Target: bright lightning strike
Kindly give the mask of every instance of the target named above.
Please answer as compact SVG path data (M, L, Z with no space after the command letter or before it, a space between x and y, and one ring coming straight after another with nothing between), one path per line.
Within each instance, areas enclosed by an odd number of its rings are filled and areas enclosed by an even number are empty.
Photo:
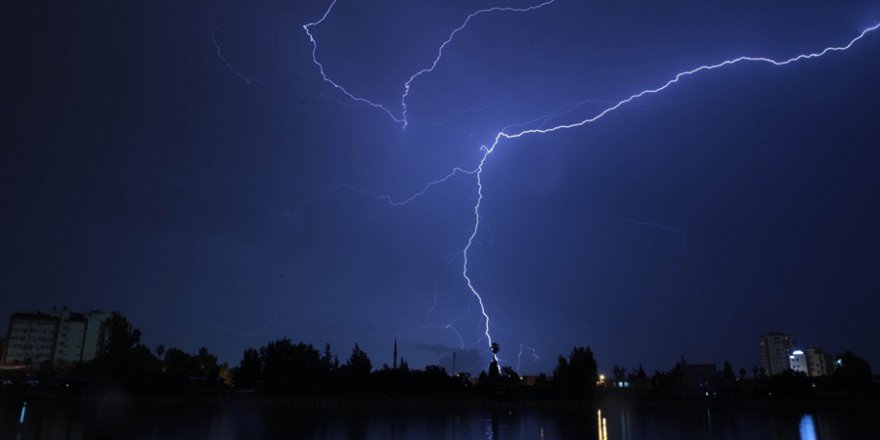
M784 66L797 61L821 57L828 53L847 50L867 34L880 28L880 22L863 31L844 46L828 47L818 52L803 54L781 61L765 57L759 57L743 56L710 65L703 65L690 70L680 72L661 86L653 89L647 89L632 95L603 110L594 116L571 124L565 124L545 129L530 129L511 134L500 132L496 135L495 141L489 151L493 150L501 138L513 139L532 134L545 134L561 130L583 126L596 121L626 104L647 95L655 94L664 90L688 76L704 71L713 70L743 62L762 62L777 66Z
M468 255L479 229L481 218L480 209L484 197L482 175L486 161L502 140L516 139L529 135L547 134L562 130L580 127L593 123L608 114L633 101L648 95L658 93L677 83L683 78L705 71L713 70L744 62L759 62L768 63L774 66L784 66L797 61L821 57L828 53L846 50L869 33L880 28L880 22L862 31L845 45L828 47L818 52L803 54L784 60L780 61L765 57L757 57L743 56L709 65L704 65L688 70L680 72L661 86L636 93L606 108L593 116L574 123L558 125L550 128L528 129L512 133L508 133L503 130L497 133L490 147L482 146L483 154L476 169L477 189L477 199L473 209L474 215L474 226L462 251L464 260L462 274L471 293L477 297L485 321L484 333L491 347L492 341L490 333L490 319L486 311L483 299L474 286L469 274Z
M528 12L545 7L555 2L557 0L548 0L536 5L521 8L511 7L495 7L478 10L468 15L460 26L453 29L445 41L439 46L436 56L430 66L423 68L411 75L404 85L404 89L401 99L401 116L396 116L389 108L365 98L354 95L344 87L333 80L326 73L323 65L317 58L317 42L311 32L312 28L324 22L335 5L337 0L333 0L319 20L302 25L312 45L312 61L318 67L323 80L341 92L353 101L367 105L382 111L387 114L390 118L401 125L404 129L409 125L407 100L413 83L418 77L431 72L437 67L442 58L444 49L450 44L458 33L466 28L472 19L480 15L496 12Z
M332 80L326 73L323 64L317 59L317 42L311 32L311 28L319 25L325 21L336 3L336 0L333 0L320 19L316 21L308 23L302 26L312 45L312 61L318 67L323 80L341 92L353 101L367 105L385 112L391 119L398 123L405 125L404 120L398 117L390 110L384 106L368 99L356 96L347 90L346 88Z
M408 113L407 100L412 84L417 78L434 70L442 59L443 51L453 40L458 32L462 31L469 23L472 19L482 14L487 14L495 12L528 12L545 7L555 2L555 0L549 0L542 3L528 7L523 8L505 7L494 7L479 10L468 15L462 24L453 30L445 41L439 47L436 56L431 65L416 72L408 79L404 85L404 92L401 98L402 116L402 124L404 129L408 125L407 114Z
M477 197L473 209L474 223L461 254L463 258L461 272L471 294L477 299L483 319L483 332L489 347L493 344L490 328L490 320L483 297L476 288L470 274L470 251L480 228L482 217L480 211L484 198L483 189L483 171L489 156L493 154L502 140L511 140L530 135L541 135L584 126L595 122L625 105L649 95L660 93L685 78L701 72L719 69L736 64L747 62L766 63L775 66L784 66L798 61L819 58L829 53L847 50L869 33L880 29L880 22L863 30L845 45L827 47L817 52L802 54L783 60L777 60L766 57L743 56L725 60L715 64L702 65L692 69L679 72L660 86L643 90L610 105L592 116L576 122L543 128L549 121L574 109L570 108L538 119L533 122L543 121L540 127L508 132L511 128L528 124L516 124L507 126L496 134L490 146L481 146L482 155L476 167L471 170L456 168L444 177L428 183L422 190L403 200L396 200L389 196L345 185L341 186L381 199L393 206L405 205L425 194L431 187L447 181L458 173L476 175ZM413 74L404 85L404 92L401 98L402 113L399 117L387 108L364 98L357 97L328 77L324 70L324 66L316 59L317 43L310 29L320 24L326 19L336 2L333 1L320 19L302 26L313 46L312 61L318 68L323 79L354 101L382 110L404 127L408 124L406 101L413 83L418 77L434 70L442 58L443 51L454 38L456 34L465 28L471 19L481 14L499 11L528 12L551 4L556 0L550 0L528 8L518 8L500 7L480 10L468 15L463 24L453 30L438 50L437 55L431 65ZM498 361L497 354L493 354L493 358Z

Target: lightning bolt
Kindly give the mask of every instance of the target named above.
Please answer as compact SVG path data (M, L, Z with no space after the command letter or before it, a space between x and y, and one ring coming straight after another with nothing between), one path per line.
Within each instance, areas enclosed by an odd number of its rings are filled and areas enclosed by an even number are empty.
M557 0L549 0L533 6L519 8L513 7L493 7L479 10L469 14L461 24L450 32L447 38L438 48L436 57L428 67L423 68L412 74L404 84L404 90L400 100L401 106L401 115L397 116L390 109L383 105L355 95L340 84L336 82L327 75L324 67L317 57L317 42L311 31L313 27L318 26L326 20L337 1L333 0L320 19L302 26L312 45L312 61L318 68L323 80L341 92L351 100L374 108L383 111L395 122L401 125L404 129L409 125L407 100L413 82L422 75L432 72L438 65L442 58L444 49L450 44L458 33L465 29L472 19L480 15L498 12L528 12L545 7L555 2Z
M533 362L536 362L540 360L540 357L537 353L536 349L525 344L519 343L519 350L517 358L516 371L522 377L521 363L522 357L525 351L529 351Z
M682 79L704 71L714 70L745 62L754 62L767 63L774 66L784 66L798 61L818 58L832 52L838 52L847 50L869 33L880 28L880 22L865 29L843 46L837 46L827 47L818 52L802 54L780 61L766 57L743 56L722 61L715 64L704 65L677 73L669 80L657 87L643 90L617 102L609 106L592 116L573 123L557 125L549 128L539 128L527 129L511 133L502 130L496 134L492 143L489 147L481 146L483 154L476 169L477 191L477 199L473 209L474 219L474 226L469 236L462 252L464 261L462 268L462 275L467 282L468 288L473 295L477 297L484 320L484 334L491 347L492 341L490 330L490 318L486 312L485 304L482 297L475 287L469 273L468 255L479 229L481 219L480 208L484 199L482 174L487 160L496 150L502 140L512 140L531 135L541 135L584 126L595 122L625 105L646 96L659 93L677 83Z
M555 2L555 0L549 0L542 3L524 8L506 7L495 7L478 10L468 15L463 22L449 34L448 38L439 46L436 56L430 66L423 68L412 75L404 84L404 92L401 98L402 116L402 124L404 129L408 124L407 115L408 111L407 102L412 83L419 77L428 73L433 72L442 59L444 49L452 42L456 35L466 27L472 19L480 15L496 12L530 12L547 6Z
M312 61L318 68L321 76L325 82L331 85L353 101L364 104L384 112L394 121L401 124L405 124L403 119L399 118L390 110L386 107L382 105L365 98L356 96L349 91L344 87L333 80L326 74L324 66L317 58L317 42L310 29L319 25L326 20L337 1L333 0L319 20L308 23L302 26L312 45Z
M575 123L558 125L554 127L543 129L542 128L525 130L512 134L508 134L503 131L498 133L492 146L489 151L493 150L501 138L508 139L514 139L533 134L545 134L567 129L579 127L595 122L606 115L635 100L645 96L658 93L679 82L681 79L703 71L714 70L743 62L759 62L768 63L774 66L784 66L801 60L817 58L832 52L845 51L870 32L880 29L880 22L863 31L844 46L837 46L827 47L821 51L807 54L801 54L785 60L779 61L765 57L743 56L708 65L704 65L688 70L677 73L674 77L659 87L644 90L628 97L603 110L594 116L587 118Z
M274 86L274 84L257 79L248 77L235 68L222 53L222 49L217 39L217 34L221 28L215 27L214 31L211 38L213 44L216 50L216 55L233 74L243 80L247 85L256 84L267 86ZM213 14L212 16L212 22L213 20Z
M468 170L458 167L456 167L446 175L433 181L429 182L419 191L401 200L396 200L393 196L385 194L380 194L374 191L360 188L349 184L341 184L332 186L329 191L342 188L373 197L379 200L384 201L390 205L396 207L406 205L422 196L434 186L444 183L459 173L471 175L477 173L477 170Z
M482 154L476 167L472 169L456 168L442 178L429 182L422 190L402 200L396 200L390 196L344 185L348 188L380 199L394 206L405 205L426 193L431 187L447 181L458 173L476 176L477 197L473 209L473 225L461 253L463 258L461 272L469 291L478 302L482 316L483 333L490 348L493 340L490 330L490 320L483 297L476 288L470 272L470 252L481 226L482 216L480 211L484 198L483 172L489 158L503 141L509 141L532 135L542 135L585 126L593 123L624 106L647 96L662 92L686 78L702 72L720 69L737 64L751 62L768 64L779 67L800 61L818 58L830 53L847 50L869 33L880 29L880 22L863 30L845 45L827 47L817 52L801 54L787 59L779 60L767 57L743 56L703 65L676 73L671 79L654 88L648 88L612 103L594 115L575 122L544 128L549 121L569 113L587 101L526 123L509 125L497 133L489 146L481 145ZM401 99L402 113L399 117L382 105L354 95L328 77L316 55L317 43L310 29L320 24L326 19L337 0L333 0L321 19L302 26L312 44L312 61L318 68L323 79L354 101L382 110L396 122L406 128L408 110L406 102L413 82L421 76L433 71L442 59L443 51L452 41L457 33L463 30L473 18L479 15L498 11L527 12L552 4L555 0L551 0L526 8L497 7L480 10L469 15L459 27L455 28L441 45L431 65L416 72L406 81ZM537 122L543 122L538 128L529 128L516 131L509 131L516 127L528 126ZM498 360L497 355L493 353L494 360ZM524 347L520 346L520 356Z
M448 330L455 334L459 342L460 349L465 349L465 342L459 330L455 327L458 320L467 316L471 309L469 304L467 311L455 317L449 322L445 324L428 324L422 325L402 335L402 339L410 337L424 330L435 329ZM425 319L430 321L435 310L439 303L438 299L439 295L441 281L445 278L454 261L459 257L459 253L455 252L448 260L440 276L435 280L433 293L434 297L433 303L426 313Z

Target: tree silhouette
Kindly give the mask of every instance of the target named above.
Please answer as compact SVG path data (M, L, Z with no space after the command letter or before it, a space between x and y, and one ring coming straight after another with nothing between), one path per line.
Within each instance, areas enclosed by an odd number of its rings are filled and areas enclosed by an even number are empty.
M171 379L174 383L180 384L184 383L189 376L194 374L192 356L177 347L172 347L166 351L163 364L163 370L167 377Z
M117 311L114 311L109 318L103 322L102 327L105 337L99 356L110 359L121 359L127 357L129 352L134 346L140 342L141 335L141 331L133 326L126 317Z
M367 354L355 343L350 356L346 363L341 368L341 372L344 379L344 384L352 391L363 391L367 384L372 370L372 364Z
M262 359L259 352L255 349L249 348L244 351L242 359L234 372L234 382L237 387L246 388L253 388L256 381L262 376Z
M838 357L835 363L836 367L834 374L834 379L838 386L853 394L870 394L874 393L880 395L880 386L876 383L869 363L864 359L856 355L852 351L847 351Z
M216 379L219 369L217 356L210 353L206 347L201 347L195 359L197 360L198 366L197 374L202 377L210 379Z
M133 326L126 317L116 310L102 324L103 340L95 360L97 371L117 379L128 379L132 358L132 349L137 346L141 338L141 331ZM144 358L143 353L139 353L138 358Z
M618 365L614 365L612 368L612 373L614 377L614 380L618 381L622 381L626 379L626 369Z
M578 347L574 347L567 361L564 357L560 356L558 360L558 364L554 372L553 377L559 393L564 396L581 397L586 397L591 396L595 388L597 378L597 364L593 354L590 348Z
M262 372L263 379L278 392L311 393L319 385L325 370L320 353L310 344L299 343L294 345L287 337L270 343L264 347L260 348L259 352L263 367Z
M327 370L331 370L334 367L333 362L333 358L330 344L326 342L322 358L322 360Z

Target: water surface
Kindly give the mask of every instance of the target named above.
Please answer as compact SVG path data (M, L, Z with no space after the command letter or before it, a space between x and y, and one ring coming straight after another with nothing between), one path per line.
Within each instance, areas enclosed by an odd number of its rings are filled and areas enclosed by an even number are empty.
M108 396L101 399L82 401L0 401L0 439L74 439L119 438L142 440L165 439L502 439L593 439L601 440L658 439L794 439L807 440L880 439L880 409L848 405L815 409L791 408L780 405L765 406L633 405L593 408L585 405L544 404L484 405L474 402L437 404L413 402L405 404L351 402L343 403L248 400L192 401L139 401L121 396Z

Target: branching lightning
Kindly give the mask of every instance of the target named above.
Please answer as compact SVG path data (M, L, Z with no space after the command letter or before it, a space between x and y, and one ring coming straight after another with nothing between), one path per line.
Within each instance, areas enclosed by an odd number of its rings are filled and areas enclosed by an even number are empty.
M775 66L784 66L797 61L821 57L828 53L847 50L867 34L880 28L880 22L863 31L844 46L828 47L818 52L803 54L781 61L765 57L759 57L743 56L709 65L704 65L678 73L671 79L659 87L643 90L624 99L605 109L593 116L571 124L564 124L544 129L531 129L509 134L502 131L498 133L492 146L488 150L490 154L501 139L513 139L532 134L545 134L567 129L579 127L595 122L606 115L635 100L651 94L659 93L684 78L703 71L713 70L743 62L759 62L768 63Z
M353 101L367 105L384 112L394 121L399 124L405 129L409 125L407 100L412 84L418 77L431 72L437 67L442 58L444 49L450 44L458 33L466 28L472 19L480 15L496 12L530 12L548 6L557 0L547 0L542 3L532 6L519 8L513 7L495 7L478 10L468 15L461 25L452 30L446 40L439 46L436 56L430 66L423 68L412 74L404 84L404 90L400 100L401 106L401 115L397 116L390 109L383 105L355 95L333 80L326 74L324 66L317 58L317 42L310 30L325 21L337 1L333 0L319 20L302 26L312 45L312 61L318 68L323 80L341 92Z
M312 61L319 69L320 74L325 82L331 85L352 100L367 105L384 112L393 120L398 123L405 125L404 119L398 117L390 110L384 106L368 99L356 96L347 90L346 88L332 80L326 73L323 64L317 59L317 42L311 32L311 28L319 25L326 20L337 1L333 0L320 19L316 21L308 23L302 26L312 45Z
M345 184L334 185L330 190L343 188L366 195L368 195L380 200L387 202L390 206L401 206L406 205L425 194L432 187L439 184L444 183L459 173L471 175L475 174L478 170L467 170L457 167L441 178L435 180L428 183L419 191L401 200L396 200L392 195L380 194L374 191L360 188L351 185Z
M828 53L846 50L869 33L880 28L880 22L862 31L845 45L828 47L818 52L798 55L794 57L780 61L765 57L757 57L743 56L708 65L704 65L688 70L677 73L674 77L658 87L644 90L634 94L602 110L595 115L574 123L557 125L549 128L537 128L508 133L503 130L497 133L492 144L488 147L482 145L483 154L476 169L477 191L477 199L473 209L474 215L474 226L469 236L462 252L464 261L462 269L462 274L471 293L477 297L485 321L484 333L491 346L492 340L490 333L490 319L486 311L483 299L474 286L473 282L469 275L468 254L479 229L481 219L480 208L484 199L482 175L486 161L496 149L501 141L516 139L529 135L538 135L585 126L599 120L608 114L633 101L649 95L658 93L677 83L683 78L705 71L713 70L744 62L759 62L768 63L774 66L784 66L797 61L821 57Z
M407 100L412 84L417 78L434 70L440 62L443 55L443 51L453 40L458 32L462 31L469 23L472 19L482 14L487 14L495 12L530 12L547 6L555 2L555 0L548 0L542 3L524 8L504 7L494 7L479 10L468 15L465 19L462 24L453 30L445 41L439 47L435 58L429 67L424 68L411 75L404 85L404 92L401 98L402 116L402 124L405 129L408 124L407 115L408 112Z
M669 80L656 87L645 89L616 102L609 102L608 106L593 115L575 122L545 127L550 121L573 111L587 101L582 102L526 123L509 125L495 135L491 144L480 146L481 155L476 167L472 169L456 168L445 176L429 183L420 191L402 200L396 200L392 197L346 185L342 186L382 200L394 206L406 205L421 196L432 187L445 182L460 173L476 176L476 199L473 209L473 226L461 251L462 259L461 272L469 291L478 302L482 316L482 330L489 347L494 343L490 331L490 320L483 297L476 288L470 272L470 252L482 222L481 209L484 198L484 187L483 174L487 161L502 141L514 140L531 135L542 135L584 126L597 121L624 106L647 96L659 93L686 78L701 72L714 70L746 62L766 63L775 66L784 66L799 61L818 58L830 53L847 50L869 33L880 28L880 22L863 30L844 45L827 47L817 52L801 54L787 59L779 60L767 57L743 56L700 66L677 73ZM455 28L441 45L433 62L429 67L419 70L406 81L401 99L402 115L398 116L384 106L354 95L326 75L323 66L316 57L317 43L310 30L324 21L335 4L334 0L320 19L302 26L312 44L312 61L318 67L323 79L354 101L382 110L403 127L407 127L407 99L413 82L419 77L434 70L442 58L443 51L452 41L457 33L464 29L473 18L479 15L498 11L529 12L551 4L556 0L551 0L526 8L495 7L477 11L469 15L459 27ZM516 127L526 127L541 121L540 127L509 131ZM532 355L537 356L531 347L520 345L520 359L524 349L532 350ZM681 234L680 230L669 230ZM492 357L497 361L497 354Z
M537 353L536 349L525 344L519 343L519 350L517 358L516 371L522 377L521 363L522 357L525 351L529 351L533 362L536 362L540 360L540 357Z
M457 337L460 349L464 349L466 344L460 332L456 327L457 321L467 316L471 311L469 303L467 310L463 313L455 317L446 324L428 324L422 325L401 336L405 339L425 330L434 329L449 330ZM438 298L441 282L445 277L452 265L460 256L457 251L455 254L450 256L440 276L435 280L433 296L434 298L433 303L424 316L426 320L430 321L435 310L439 304ZM468 298L472 300L473 296Z
M235 68L222 53L222 49L217 39L217 34L221 28L215 27L214 31L211 38L212 42L215 47L217 56L233 74L243 80L247 85L256 84L267 86L273 86L274 84L257 79L248 77Z

